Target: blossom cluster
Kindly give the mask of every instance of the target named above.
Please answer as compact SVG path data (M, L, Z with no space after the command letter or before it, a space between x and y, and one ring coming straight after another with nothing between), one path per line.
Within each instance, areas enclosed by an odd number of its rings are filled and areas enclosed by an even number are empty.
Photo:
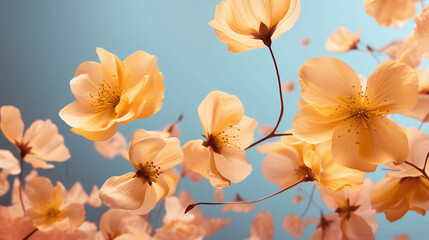
M429 6L418 13L416 3L424 4L424 0L365 0L365 12L381 26L399 28L409 21L415 21L415 29L409 36L377 49L361 41L361 27L355 34L341 26L327 39L325 47L328 51L344 54L358 50L369 53L377 62L374 72L367 77L356 73L346 62L333 57L315 56L302 64L297 74L301 91L298 103L299 111L293 118L291 129L279 129L285 112L283 94L295 91L294 82L282 82L272 43L290 29L300 17L301 0L227 0L218 4L214 12L214 20L209 22L216 36L233 54L266 47L272 57L277 78L272 85L278 87L281 108L278 120L271 125L259 125L257 120L245 114L245 107L239 97L216 89L207 94L195 111L200 118L202 135L185 143L180 141L182 131L179 126L183 115L162 130L137 129L128 140L117 128L136 120L149 118L162 109L166 85L155 56L140 50L121 60L114 54L102 48L96 48L100 62L87 61L79 65L69 86L76 100L59 111L60 118L71 127L71 131L93 142L95 150L107 159L122 156L133 171L108 177L101 187L94 185L89 195L78 181L69 190L59 181L54 185L50 179L39 175L36 169L54 169L54 162L66 162L71 155L56 125L50 120L36 120L25 131L20 110L12 105L0 106L0 128L5 138L16 147L18 155L7 149L0 149L0 197L11 191L11 205L0 207L0 239L93 239L198 240L209 237L231 224L231 219L219 217L213 218L204 215L200 206L223 205L222 212L247 213L256 209L253 204L273 197L293 188L299 189L292 203L297 204L308 198L308 204L303 214L292 213L284 217L282 224L286 234L299 239L308 225L316 225L310 239L374 239L379 225L374 215L381 212L389 222L399 221L411 210L424 216L429 208L429 135L420 129L429 119L429 69L418 67L429 57ZM253 148L264 155L259 167L265 179L279 187L280 191L253 201L247 201L238 193L232 201L224 202L224 189L245 180L258 166L247 159L247 150ZM249 240L268 240L274 238L274 220L268 210L257 212L249 232ZM178 185L186 177L197 184L206 180L214 189L214 202L196 202L187 190L178 191ZM85 207L98 208L104 204L109 208L101 217L98 224L86 220ZM420 127L398 125L390 114L400 114L421 121ZM366 174L376 171L381 165L388 171L385 178L375 183ZM320 210L320 216L304 217L311 206ZM305 184L314 186L311 194L306 193L300 186ZM26 177L22 168L31 165L32 169ZM311 45L311 39L301 39L302 46ZM313 196L318 192L323 200L318 204ZM255 140L255 129L264 136ZM164 208L161 226L156 225Z

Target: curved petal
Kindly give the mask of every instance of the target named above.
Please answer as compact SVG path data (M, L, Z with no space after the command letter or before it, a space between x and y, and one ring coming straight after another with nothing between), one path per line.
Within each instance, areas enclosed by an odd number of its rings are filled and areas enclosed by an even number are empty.
M341 223L341 227L343 234L343 240L345 236L346 238L347 239L351 239L370 240L375 239L375 235L371 227L366 221L365 219L360 216L356 214L351 214L351 217L347 219L342 219Z
M336 107L339 103L336 96L347 97L355 97L361 89L361 86L359 78L352 68L342 61L331 57L317 57L309 60L302 64L298 74L302 91L300 96L307 102L318 107Z
M91 96L98 96L99 86L103 81L103 76L102 69L100 64L96 62L87 61L79 65L76 71L74 78L70 82L71 91L78 101L84 104L88 104L92 100Z
M263 160L261 164L261 170L265 178L269 181L275 184L282 189L292 185L303 179L305 176L299 176L296 172L300 165L301 161L296 151L292 149L285 151L281 154L277 153L271 153L267 155Z
M182 149L184 154L184 160L190 170L199 174L208 179L209 177L208 170L210 163L210 150L202 145L203 141L201 140L193 140L188 142L184 145Z
M203 128L207 136L211 134L217 135L218 132L223 130L226 126L231 125L236 125L240 123L244 115L244 110L243 106L241 102L236 96L232 95L219 91L212 91L207 95L198 108L198 113Z
M26 183L26 194L34 209L42 209L46 208L47 204L54 203L60 206L66 202L66 191L64 186L59 182L56 183L58 184L54 187L49 179L44 177L37 177Z
M84 222L85 218L85 210L83 204L77 203L73 203L69 205L63 210L65 215L69 220L70 224L74 226L74 227L78 227Z
M98 48L96 49L97 55L98 55L100 60L100 64L103 74L103 79L110 85L121 85L118 81L118 63L121 63L115 54L113 54L109 52L102 48Z
M254 138L254 132L258 124L258 123L255 119L251 118L248 117L244 115L240 123L235 126L239 129L239 142L236 144L241 148L239 149L244 149L250 145L253 142Z
M222 150L222 154L214 153L214 161L217 169L222 176L230 180L231 182L236 183L241 181L245 179L250 173L253 167L247 162L246 157L244 150L233 148L226 148Z
M375 1L368 3L366 7L365 12L370 15L376 20L379 25L384 26L393 26L398 28L403 26L407 21L413 17L416 11L415 4L413 1L393 0L379 0Z
M142 103L142 108L137 111L139 115L138 116L139 119L148 117L154 114L159 111L162 107L165 89L163 82L163 74L159 72L157 65L155 64L149 76L146 77L146 81L139 95L134 100L132 104L138 105L139 102L143 102L139 97L144 97L144 105Z
M48 169L54 168L54 166L53 164L49 164L45 161L37 157L37 156L30 153L25 155L24 160L25 161L30 164L31 164L33 168L37 168Z
M414 30L414 34L416 38L420 45L426 49L426 51L429 51L429 8L427 7L423 9L423 10L419 15L414 18L416 25Z
M300 109L293 120L292 127L292 132L295 137L303 140L311 144L315 144L329 140L331 138L336 126L344 121L341 119L336 119L324 116L319 113L315 108L310 105L306 105Z
M164 147L158 154L153 161L156 165L162 169L168 169L173 167L179 164L183 161L183 157L184 158L182 149L180 145L179 139L175 138L168 138L164 140L166 143Z
M130 146L129 154L131 163L132 163L135 169L139 169L139 164L143 164L153 162L162 149L168 144L158 136L148 137L136 142L134 140Z
M19 162L12 153L8 150L6 150L0 149L0 168L4 169L3 170L2 173L8 173L6 174L16 175L20 173L21 171L20 163Z
M99 192L100 198L104 204L112 208L117 208L121 209L134 210L140 208L144 202L146 193L149 189L148 184L143 183L140 178L134 178L135 173L128 173L121 176L114 176L110 178L104 183Z
M140 208L134 210L133 212L140 214L145 214L149 212L156 207L157 203L168 195L169 189L168 184L164 181L162 177L152 184L152 186L148 186L146 191L145 198Z
M153 55L151 55L146 52L140 50L135 52L127 57L123 62L124 65L126 69L130 71L130 75L128 80L128 84L125 88L131 88L137 85L144 77L146 75L150 74L152 69L156 65L156 61L157 57Z
M2 131L4 135L12 144L19 143L23 140L22 139L24 128L24 124L22 120L20 110L17 108L13 106L2 106L0 109L0 126Z
M418 98L417 103L414 107L414 108L409 111L405 112L403 112L400 114L425 122L429 122L429 95L423 94L419 94L417 100Z
M375 105L374 107L382 110L387 110L389 114L398 113L412 109L417 102L418 76L415 70L403 63L390 61L385 61L379 65L375 71L368 77L367 85L367 89L364 94L369 97L369 101Z
M287 1L279 0L271 1L272 5L271 9L272 11L272 21L271 19L272 24L277 23L277 26L271 38L273 40L277 39L282 34L290 29L295 23L299 17L301 8L300 1L294 0ZM289 7L283 7L288 3Z

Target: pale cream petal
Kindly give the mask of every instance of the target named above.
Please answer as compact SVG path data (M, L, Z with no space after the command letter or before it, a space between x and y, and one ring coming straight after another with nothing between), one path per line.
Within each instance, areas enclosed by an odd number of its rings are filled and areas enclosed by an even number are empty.
M269 181L275 184L282 189L290 186L296 183L306 176L300 176L296 174L296 170L300 167L300 160L298 155L295 150L292 149L281 154L275 153L268 154L263 160L261 164L261 170L265 178Z
M367 4L365 12L370 15L376 20L379 25L384 26L391 26L399 28L403 26L407 21L413 17L416 11L415 4L414 2L407 0L374 0Z
M414 18L416 25L414 30L414 34L420 45L426 49L426 51L429 51L429 7L427 7L423 9L423 10L419 15Z
M2 173L8 173L6 174L16 175L20 173L21 171L20 163L19 162L12 153L8 150L6 150L0 149L0 168L2 169Z
M48 120L37 120L29 127L25 133L23 138L23 142L27 143L30 148L31 146L31 153L35 155L39 158L43 160L49 161L64 162L70 158L70 154L68 149L65 145L63 136L59 134L57 126L53 124L51 120L47 119Z
M374 108L380 111L388 111L388 114L399 113L412 109L417 102L418 77L416 71L407 65L402 63L390 61L385 61L379 65L375 71L368 77L367 88L364 95L368 96L370 104L373 104Z
M163 148L157 155L154 159L153 161L157 166L161 168L161 170L166 169L168 169L175 166L179 164L183 161L184 158L182 150L180 146L180 141L176 138L168 138L164 140L166 144Z
M308 104L301 108L298 112L293 120L292 127L292 132L295 137L303 140L309 143L315 144L329 140L331 138L336 126L344 121L341 119L337 119L326 117L322 115L314 108Z
M22 120L20 110L17 108L13 106L2 106L0 109L0 126L3 133L6 138L13 144L20 143L22 139L24 128L24 124Z
M116 132L112 137L105 141L94 141L94 146L95 150L103 156L103 157L112 159L121 154L127 151L127 141L125 137L119 132Z
M133 165L135 169L139 169L139 164L143 164L154 162L156 157L165 146L167 146L167 142L162 139L158 136L151 136L136 142L132 141L129 152L130 160Z
M342 61L331 57L317 57L309 60L302 64L298 74L302 91L301 96L305 101L315 106L322 107L337 107L339 103L336 96L347 97L356 97L361 88L360 85L360 81L357 75L352 68Z
M235 126L235 127L239 129L238 136L239 134L239 140L236 145L240 147L240 149L244 149L250 145L253 142L254 138L254 132L258 124L258 123L255 119L251 118L248 117L244 115L240 123Z
M198 113L202 125L207 137L211 134L217 135L221 131L228 125L236 125L241 122L244 115L244 110L243 106L241 102L236 96L228 94L224 92L218 91L212 91L207 95L198 108Z
M104 204L112 208L117 208L121 209L134 210L140 208L144 202L146 193L150 187L139 178L138 177L134 178L135 173L128 173L121 176L114 176L110 178L104 183L99 192L100 198Z
M132 211L138 214L145 214L149 212L156 207L157 203L161 200L166 197L169 191L168 184L160 177L157 181L152 183L152 186L147 186L145 197L140 208L134 210Z
M278 38L285 32L289 30L294 25L298 18L300 14L301 6L299 0L295 0L285 1L279 0L271 1L273 5L271 10L273 11L272 16L273 17L272 24L277 21L277 27L272 36L271 39L274 40ZM282 7L286 4L289 4L288 8ZM283 19L278 20L280 17ZM285 12L286 8L287 10L286 14Z
M85 210L83 204L77 203L73 203L69 205L63 210L71 225L75 226L73 227L78 227L84 222L85 218Z
M97 185L94 185L90 194L88 198L88 199L87 203L91 206L95 208L97 208L101 206L102 204L101 200L99 196L99 190Z
M31 164L33 168L37 168L48 169L54 168L54 165L52 164L48 164L46 161L42 160L36 156L30 153L25 155L24 160L25 161L30 164Z
M351 50L356 49L357 49L357 44L359 41L359 37L360 29L359 29L357 34L355 34L351 33L348 29L344 27L341 27L337 29L337 30L333 32L327 41L325 45L325 48L329 51L339 53L344 53Z
M210 150L202 145L203 141L201 140L193 140L188 142L184 145L182 149L184 154L184 162L186 163L190 170L199 174L206 178L209 178L208 170L210 163Z
M168 186L168 195L172 195L175 194L176 188L180 180L180 176L179 174L175 168L173 168L163 171L162 176L163 180L165 181Z
M403 115L425 122L429 122L429 95L423 94L419 94L417 98L417 103L414 107L414 108L408 111L400 113Z
M76 203L85 204L87 201L89 196L88 196L80 182L76 182L72 187L67 193L67 202L70 203Z
M222 150L222 154L214 153L214 159L216 167L220 174L227 179L234 183L240 182L244 180L250 173L253 167L247 162L246 156L244 150L233 148L226 148Z
M70 82L70 87L73 94L79 102L85 104L89 104L93 99L91 95L94 97L98 96L99 87L102 82L103 84L103 75L100 63L87 61L79 65L76 71L74 78Z

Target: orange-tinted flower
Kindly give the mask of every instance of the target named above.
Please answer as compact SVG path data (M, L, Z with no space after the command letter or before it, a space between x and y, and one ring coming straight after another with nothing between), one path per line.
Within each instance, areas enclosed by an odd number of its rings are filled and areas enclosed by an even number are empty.
M204 130L206 141L200 140L193 140L187 143L183 147L183 151L185 155L185 160L192 171L196 172L209 179L212 186L216 188L229 187L231 182L236 183L242 181L250 174L252 167L247 161L244 149L253 142L253 135L257 125L257 121L244 115L244 110L241 101L235 96L219 91L214 91L209 93L199 106L198 111L199 117Z
M246 0L227 0L218 4L216 8L215 17L209 24L215 29L215 33L218 38L228 46L228 50L235 53L239 53L248 50L260 48L266 45L270 47L271 41L278 38L292 27L298 18L300 11L300 0L258 0L254 1Z
M407 164L404 163L394 167L401 172L389 172L384 179L380 181L374 186L371 198L372 205L377 212L384 212L387 219L392 222L401 219L410 209L424 216L429 207L429 180L418 170ZM419 130L411 127L407 132L409 143L410 152L407 161L422 169L429 150L429 136ZM426 173L429 174L429 170L425 169Z
M397 40L392 42L379 50L387 54L391 60L402 62L408 65L413 68L417 68L422 60L427 58L426 55L426 50L421 46L419 44L417 40L414 35L411 34L403 40Z
M323 187L319 187L319 192L323 198L323 202L332 210L336 212L341 219L341 228L343 236L343 239L366 239L370 240L375 238L375 233L378 227L378 224L374 216L375 212L371 207L370 197L373 184L371 180L367 179L360 190L355 190L348 188L344 188L340 191L336 192Z
M420 45L425 48L426 51L429 51L429 7L426 7L419 15L414 18L416 25L414 31L414 35Z
M270 240L273 238L274 234L274 222L272 217L268 210L257 213L252 223L250 231L250 236L247 240Z
M329 51L335 52L338 53L343 53L347 52L351 50L357 49L357 45L359 41L359 37L361 29L362 28L359 28L356 34L351 33L348 29L344 27L340 27L335 31L333 32L327 41L325 45L325 48Z
M204 216L199 208L194 208L191 212L184 214L186 207L193 202L193 200L187 191L183 191L180 195L180 197L172 196L167 197L165 201L165 207L166 213L164 216L163 221L164 225L160 228L156 230L155 239L160 240L198 240L206 237L210 238L213 233L222 229L231 223L230 219L214 218L209 218Z
M88 198L88 199L87 203L91 206L95 208L97 208L101 206L102 204L101 200L99 196L99 187L98 189L97 185L94 185L90 194Z
M231 202L241 202L241 204L228 204L224 206L221 210L223 212L227 212L232 211L238 213L246 213L251 211L255 209L256 208L255 206L251 204L245 203L245 199L243 199L237 192L235 199Z
M362 89L359 77L348 65L338 59L327 57L321 57L312 59L303 64L299 71L300 84L302 89L301 96L308 104L301 108L293 120L292 131L294 136L307 142L314 144L326 141L332 138L332 156L335 161L347 167L362 171L369 172L375 171L377 165L392 161L398 164L404 161L408 154L408 145L406 135L402 129L392 121L386 118L386 114L399 113L412 109L417 101L418 78L416 72L405 64L389 61L381 63L368 79L366 89Z
M303 231L307 225L308 225L316 221L315 218L312 217L302 221L301 217L295 214L292 214L285 217L284 216L283 223L283 227L286 232L295 238L301 238L302 236Z
M71 131L91 140L98 141L105 141L114 135L117 130L118 124L125 124L135 119L140 119L149 117L159 111L162 105L164 93L163 76L159 71L156 62L156 56L151 55L143 51L138 51L134 53L121 62L117 56L101 48L97 48L97 53L100 59L100 63L92 62L85 62L80 65L70 83L72 92L77 100L63 108L58 115L69 125L73 127Z
M140 214L145 214L152 210L158 202L170 193L175 192L177 174L172 172L171 168L180 163L183 159L183 155L178 138L169 138L163 139L158 134L141 129L134 132L129 152L130 160L136 172L131 172L121 176L115 176L108 179L104 184L100 190L100 197L103 203L112 208L116 208L130 210Z
M54 165L45 163L48 161L63 162L71 158L67 148L64 144L64 138L58 132L57 126L48 119L46 120L38 120L32 123L30 127L24 132L24 126L19 109L12 106L4 106L0 108L0 115L1 119L0 124L1 129L4 135L10 142L14 144L26 162L30 163L35 168L53 168Z
M0 169L2 169L0 173L0 196L3 196L9 189L10 185L8 179L7 180L8 175L15 175L20 174L21 170L19 162L9 150L4 150L0 149Z
M97 231L97 225L91 222L86 221L81 224L79 228L74 227L66 222L62 222L54 226L52 230L46 232L38 231L30 237L33 240L44 240L48 239L63 240L75 240L94 239L95 235Z
M413 17L416 11L415 4L412 0L375 0L371 1L366 2L367 5L365 10L367 14L371 15L376 20L379 25L384 26L402 27L405 23Z
M429 122L429 68L428 68L424 70L422 69L417 69L417 71L419 78L418 99L417 103L414 108L409 111L402 113L403 115L425 122Z
M83 222L85 218L85 210L83 204L77 203L70 203L68 202L66 190L60 182L54 187L49 179L44 177L37 177L26 184L26 194L31 204L31 208L27 209L25 213L31 220L34 226L38 228L41 231L48 231L52 229L56 223L65 221L75 227L79 227Z
M322 214L322 216L317 224L316 230L310 238L310 240L339 240L343 239L340 225L341 219L337 214L328 214L324 216Z

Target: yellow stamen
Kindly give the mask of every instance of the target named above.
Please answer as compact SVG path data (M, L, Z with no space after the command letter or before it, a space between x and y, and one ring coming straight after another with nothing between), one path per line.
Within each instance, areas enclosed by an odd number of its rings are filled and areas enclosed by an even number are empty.
M117 86L111 86L104 81L103 82L99 84L99 88L98 95L97 97L90 93L90 95L91 99L90 104L92 107L94 112L99 112L110 108L114 108L119 104L122 93L122 89L121 89Z
M215 135L211 134L208 135L210 136L203 136L208 140L203 142L203 146L207 147L211 146L213 150L217 153L221 154L222 150L226 147L241 149L242 148L238 145L239 139L239 133L240 129L232 125L228 125L224 130Z
M144 182L146 182L151 186L152 186L152 182L157 182L158 175L159 176L162 172L160 169L160 167L158 167L152 162L146 162L144 165L140 163L139 166L139 170L137 170L134 176L134 178L137 177L141 178Z

